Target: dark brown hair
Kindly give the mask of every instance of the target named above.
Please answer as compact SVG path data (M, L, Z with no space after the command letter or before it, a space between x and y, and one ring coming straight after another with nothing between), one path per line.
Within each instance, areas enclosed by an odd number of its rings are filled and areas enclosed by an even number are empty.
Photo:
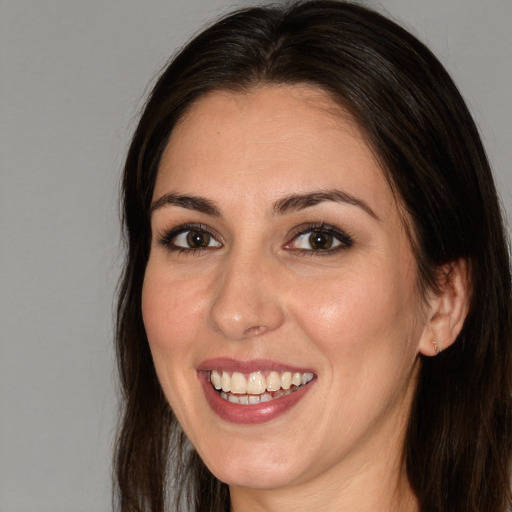
M322 89L353 115L368 139L396 196L411 222L413 248L417 259L419 279L424 290L435 290L437 270L444 264L464 257L468 263L472 289L470 311L457 341L436 358L424 358L404 449L409 479L423 512L504 512L510 505L510 465L512 457L512 414L511 297L509 255L499 205L489 165L476 128L464 102L444 68L421 42L390 20L357 4L323 0L245 9L227 16L197 36L174 58L155 85L143 112L127 156L123 185L124 226L127 239L127 257L119 295L117 333L117 353L125 406L116 449L117 508L123 512L143 511L163 512L169 494L188 511L229 511L229 493L226 485L218 481L206 468L186 440L161 391L152 362L141 314L141 290L150 248L150 206L160 159L176 121L205 93L219 89L239 91L263 84L309 84Z

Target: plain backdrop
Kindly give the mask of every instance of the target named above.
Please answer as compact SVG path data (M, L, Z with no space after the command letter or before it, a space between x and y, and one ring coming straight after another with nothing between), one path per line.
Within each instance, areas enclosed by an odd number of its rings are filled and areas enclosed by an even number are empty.
M122 250L119 240L118 185L125 151L149 85L172 53L211 18L245 2L224 0L0 0L0 512L98 512L111 510L110 462L116 413L116 378L112 346L114 291L120 270ZM512 213L512 16L512 0L370 0L366 3L389 13L430 46L452 74L474 114L493 165L505 207Z

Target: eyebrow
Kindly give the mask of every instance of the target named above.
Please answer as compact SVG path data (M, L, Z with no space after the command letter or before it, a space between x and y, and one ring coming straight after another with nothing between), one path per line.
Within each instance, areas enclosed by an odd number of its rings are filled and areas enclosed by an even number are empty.
M364 201L354 196L343 191L332 189L333 190L318 191L302 194L294 194L288 195L276 201L270 211L275 215L283 215L291 212L303 210L321 203L328 201L352 205L360 208L374 219L379 220L372 208ZM221 217L221 208L213 201L204 197L188 195L178 194L170 192L164 195L152 203L150 210L150 215L156 210L168 205L177 206L186 209L201 212L211 216Z
M293 194L285 197L279 200L274 204L273 209L274 213L281 215L295 211L299 211L316 205L323 202L329 201L347 204L359 207L374 219L379 220L372 208L364 201L352 195L340 190L332 189L330 190L320 191L303 194Z
M205 198L197 196L184 195L172 193L167 193L152 203L150 210L150 215L156 210L168 205L176 206L190 210L198 211L209 215L218 217L221 216L220 209L215 202Z

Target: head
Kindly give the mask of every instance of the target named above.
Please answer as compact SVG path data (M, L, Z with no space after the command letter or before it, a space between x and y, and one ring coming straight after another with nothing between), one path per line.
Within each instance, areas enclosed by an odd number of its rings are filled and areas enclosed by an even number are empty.
M200 118L216 108L227 109L242 101L245 107L260 100L259 109L270 108L269 101L298 112L326 123L331 122L362 150L379 194L391 205L404 256L411 255L411 301L406 302L425 328L412 331L417 341L404 368L411 374L407 384L412 391L407 400L403 458L410 482L424 510L469 509L481 499L489 503L489 493L484 493L490 460L498 458L493 482L503 490L489 510L502 508L508 481L504 472L511 455L499 445L510 435L510 366L509 333L510 279L507 249L493 180L477 130L455 86L435 57L410 34L378 14L352 4L319 1L295 4L287 8L253 8L228 16L200 34L173 59L158 81L145 108L128 154L123 185L125 226L128 238L128 254L119 306L118 349L122 381L128 403L118 451L118 470L125 499L131 484L135 501L145 492L155 504L161 499L166 458L183 440L156 373L142 313L142 293L155 238L152 228L153 205L166 189L158 186L170 173L180 147L175 140L201 128ZM198 478L214 481L192 452L192 468ZM470 484L474 490L471 498L459 489ZM453 310L454 297L458 300L456 317L443 314ZM256 332L251 343L265 335ZM436 347L445 349L436 358ZM218 175L211 179L218 189Z

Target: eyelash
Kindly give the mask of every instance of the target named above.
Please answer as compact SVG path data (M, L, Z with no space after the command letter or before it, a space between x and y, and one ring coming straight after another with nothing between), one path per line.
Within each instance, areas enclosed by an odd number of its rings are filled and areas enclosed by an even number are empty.
M285 244L285 249L300 238L310 234L310 236L315 233L331 236L340 244L334 247L322 250L306 249L289 249L294 251L297 253L306 256L328 256L343 250L349 249L353 246L354 242L353 238L347 233L333 226L322 223L315 223L298 226L292 233L290 241Z
M198 248L190 247L188 248L175 245L174 240L180 235L189 232L194 232L207 234L212 239L218 243L221 244L218 240L219 237L206 226L202 224L186 224L175 227L163 234L158 240L158 244L164 247L170 251L179 255L184 254L192 254L205 251L207 249L213 249L206 247L196 247Z
M286 242L283 247L288 250L294 250L294 252L305 256L327 256L352 247L354 243L353 238L345 232L333 226L322 223L316 223L298 226L291 234L290 242ZM203 224L185 224L176 227L163 234L158 240L158 244L172 252L178 254L192 255L199 252L203 252L207 250L214 250L223 246L218 237L213 231ZM316 233L333 237L339 244L332 248L315 250L313 249L294 249L290 247L296 241L308 234ZM183 247L175 245L175 239L180 235L188 233L193 232L206 234L215 242L220 245L212 247Z

